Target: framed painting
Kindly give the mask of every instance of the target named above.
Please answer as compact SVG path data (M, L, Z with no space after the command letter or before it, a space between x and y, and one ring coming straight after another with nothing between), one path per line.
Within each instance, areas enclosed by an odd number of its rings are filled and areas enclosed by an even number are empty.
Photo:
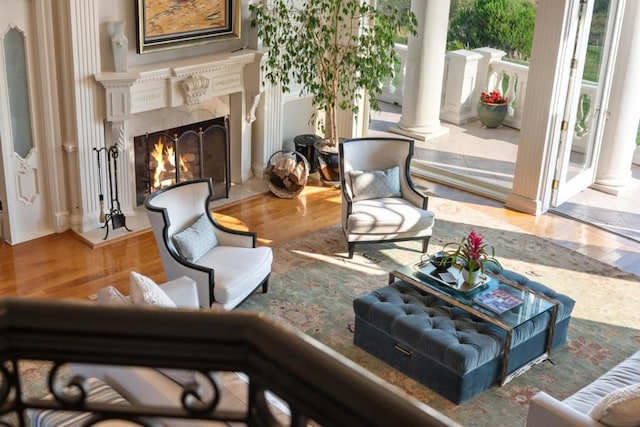
M217 41L226 40L240 37L240 13L239 6L240 0L137 0L137 52L142 53L189 46Z

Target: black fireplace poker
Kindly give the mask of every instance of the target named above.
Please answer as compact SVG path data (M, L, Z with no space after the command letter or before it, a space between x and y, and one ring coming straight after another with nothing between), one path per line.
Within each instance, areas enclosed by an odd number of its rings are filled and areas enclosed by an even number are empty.
M113 230L123 227L129 232L133 231L127 227L125 215L122 213L118 193L118 176L117 161L119 154L116 144L109 147L95 148L93 149L97 151L98 161L98 165L100 165L100 154L103 150L105 152L107 168L110 200L110 210L105 216L105 221L102 228L106 228L103 240L107 239L109 231L109 222Z

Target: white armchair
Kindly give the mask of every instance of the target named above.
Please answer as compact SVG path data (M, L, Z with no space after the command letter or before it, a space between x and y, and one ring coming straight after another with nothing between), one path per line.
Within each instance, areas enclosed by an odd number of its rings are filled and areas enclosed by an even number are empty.
M640 351L639 350L573 394L561 401L540 390L530 401L526 423L526 427L587 427L640 426Z
M144 203L155 237L163 264L167 281L183 276L190 277L196 282L200 307L220 307L228 310L237 306L249 296L260 286L266 294L273 257L271 247L256 247L256 233L233 230L224 227L213 218L209 210L209 201L214 192L211 179L199 179L176 184L158 191L149 196Z
M352 258L356 243L377 243L385 241L422 240L422 253L427 251L434 223L434 213L427 209L428 197L422 194L414 187L410 175L410 164L413 153L413 140L399 138L358 138L341 142L339 146L340 162L340 175L342 190L342 226L348 245L349 258Z

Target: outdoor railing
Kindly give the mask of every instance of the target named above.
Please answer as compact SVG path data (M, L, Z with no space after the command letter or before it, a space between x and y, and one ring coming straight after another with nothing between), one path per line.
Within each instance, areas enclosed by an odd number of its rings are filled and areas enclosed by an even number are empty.
M12 298L0 299L0 417L0 425L27 425L27 410L71 410L90 415L90 420L82 425L93 425L102 420L125 420L137 425L169 425L178 420L209 420L240 423L249 426L278 426L268 407L265 396L267 390L280 398L290 408L290 426L316 425L339 426L442 426L457 425L431 408L412 399L333 351L302 334L281 327L261 314L237 311L224 313L205 310L164 309L98 305L93 303ZM87 379L60 375L64 368L76 363L121 366L165 367L196 370L210 378L215 392L211 401L204 400L193 383L184 385L181 402L169 408L138 405L124 406L88 400L82 391ZM219 408L220 394L227 390L216 381L214 372L243 372L248 378L248 403L246 408L234 410ZM19 368L27 361L51 361L45 376L46 390L56 398L29 394L29 381L35 381L33 373ZM75 395L67 394L70 389L76 391Z
M509 112L504 122L505 126L520 129L527 88L529 67L524 65L504 60L505 52L492 48L484 47L472 51L466 50L450 51L446 55L440 115L440 119L455 124L462 124L477 120L476 106L481 92L496 90L509 99ZM597 85L591 82L584 81L581 87L580 100L574 132L574 148L579 149L586 144L594 115L592 110L597 92ZM383 86L382 94L377 98L381 101L402 105L406 73L407 46L396 44L396 51L400 59L397 75Z

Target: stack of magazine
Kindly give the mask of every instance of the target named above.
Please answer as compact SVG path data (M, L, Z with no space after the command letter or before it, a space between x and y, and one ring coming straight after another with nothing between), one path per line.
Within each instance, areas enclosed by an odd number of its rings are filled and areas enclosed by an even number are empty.
M498 314L501 314L521 304L524 300L504 290L499 288L492 291L480 294L473 299L474 303L479 305Z

